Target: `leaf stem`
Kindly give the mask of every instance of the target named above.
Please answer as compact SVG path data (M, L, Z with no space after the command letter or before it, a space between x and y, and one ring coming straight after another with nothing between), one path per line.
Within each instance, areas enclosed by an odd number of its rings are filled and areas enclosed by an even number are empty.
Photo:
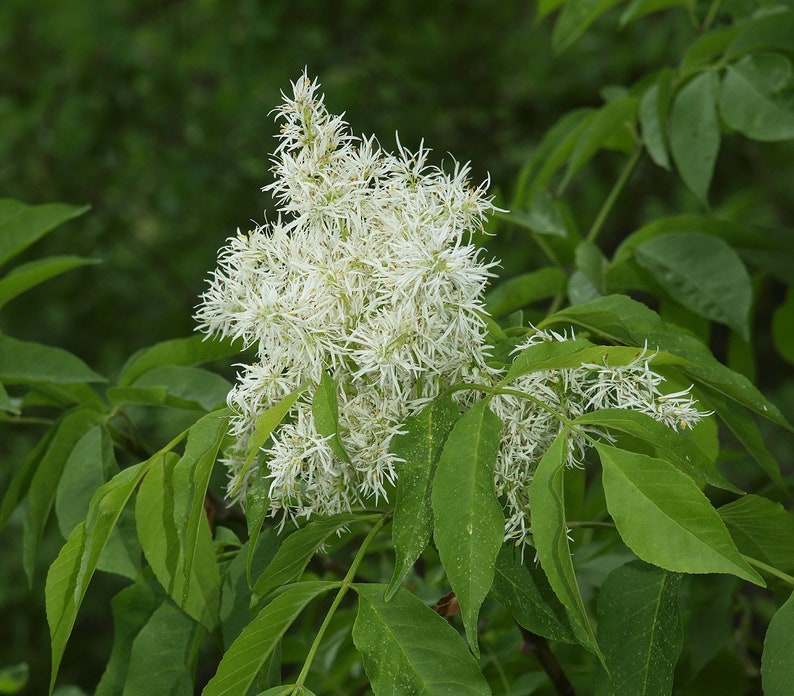
M347 573L341 582L341 586L328 611L320 627L310 648L303 666L291 693L294 695L299 693L306 679L323 637L336 611L353 583L357 570L364 558L370 544L389 518L391 513L385 513L376 523L362 542Z
M745 554L741 554L742 558L748 563L779 579L792 586L794 586L794 577L783 572L774 567Z
M638 143L616 182L612 188L603 204L586 237L587 241L594 241L600 232L616 201L636 167L643 151L642 145Z
M709 30L717 15L721 6L721 0L713 0L705 17L700 29L701 33L704 33Z

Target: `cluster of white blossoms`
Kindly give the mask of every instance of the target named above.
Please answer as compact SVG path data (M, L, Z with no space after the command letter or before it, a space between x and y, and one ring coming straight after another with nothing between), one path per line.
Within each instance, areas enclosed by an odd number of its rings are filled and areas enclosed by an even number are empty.
M495 472L495 487L499 495L504 497L506 514L505 537L521 544L526 542L530 533L529 489L533 474L540 460L564 427L557 414L567 419L574 419L586 413L604 409L629 409L643 413L673 429L693 427L706 414L699 412L689 389L665 394L658 388L665 379L649 367L654 354L644 350L628 365L612 366L585 363L575 368L532 372L519 377L509 383L510 391L531 395L533 399L524 398L512 393L495 395L490 404L494 413L500 417L504 427ZM596 427L578 426L577 431L569 430L567 438L567 463L569 467L581 466L588 446L584 433L589 432L610 440L609 434ZM515 353L542 342L561 342L573 340L574 336L540 329L516 348Z
M316 83L303 74L276 113L281 129L273 161L274 183L268 186L279 206L278 220L227 240L195 317L206 334L236 338L257 351L257 363L243 366L228 399L233 414L230 427L237 444L227 454L230 498L243 501L253 477L264 477L269 485L270 513L293 519L318 514L329 515L384 498L396 480L400 462L391 451L391 442L405 420L446 389L461 382L496 384L501 374L486 365L488 343L483 294L496 262L484 262L471 239L493 207L485 185L471 186L468 167L454 163L450 173L427 163L428 150L384 152L373 138L354 138L343 118L328 113ZM503 394L492 397L491 406L505 425L494 484L506 507L505 538L525 541L529 531L527 489L535 466L562 427L550 408L573 415L598 407L635 408L673 426L694 423L700 416L685 393L664 399L657 388L661 378L650 370L646 359L621 369L592 366L525 375L510 385L550 405L546 410L533 401ZM312 412L313 395L325 373L337 384L338 441L319 433ZM249 444L260 415L294 393L299 393L282 424L273 432L260 459L247 466ZM564 335L538 332L528 340L566 340ZM585 443L571 441L571 464ZM458 391L462 404L473 395Z

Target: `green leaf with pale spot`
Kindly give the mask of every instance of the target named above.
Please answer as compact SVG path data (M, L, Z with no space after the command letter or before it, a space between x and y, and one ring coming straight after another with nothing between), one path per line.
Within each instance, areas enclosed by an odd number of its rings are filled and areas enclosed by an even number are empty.
M474 659L467 650L458 633L442 618L402 586L388 603L383 600L385 585L375 584L355 584L354 588L359 596L359 609L353 629L353 640L356 647L363 655L365 668L375 696L401 696L405 694L416 696L485 696L491 692Z

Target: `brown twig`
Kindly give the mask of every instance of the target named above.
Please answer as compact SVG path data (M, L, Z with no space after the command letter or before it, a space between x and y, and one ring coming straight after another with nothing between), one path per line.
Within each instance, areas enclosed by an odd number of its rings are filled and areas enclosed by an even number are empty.
M549 678L555 692L561 696L576 696L573 686L565 674L560 664L551 650L546 639L520 626L519 627L524 641L521 648L522 653L531 653L535 655Z

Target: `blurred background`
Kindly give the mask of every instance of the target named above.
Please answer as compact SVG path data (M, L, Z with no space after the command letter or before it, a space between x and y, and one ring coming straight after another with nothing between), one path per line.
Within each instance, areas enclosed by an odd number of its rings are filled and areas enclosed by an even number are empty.
M102 0L1 0L0 5L0 195L32 204L55 202L92 205L89 213L57 229L18 261L53 253L98 257L104 263L74 271L37 288L3 310L0 329L15 337L65 347L111 379L135 349L193 332L193 309L225 238L272 215L272 203L260 188L269 182L269 154L275 145L271 111L305 67L321 82L330 111L345 113L354 133L376 134L385 150L394 149L396 130L403 145L414 150L423 139L437 161L471 161L475 181L490 176L497 203L508 204L518 173L542 135L569 109L603 104L600 88L610 85L627 86L650 71L674 65L695 34L684 11L677 8L619 29L616 12L605 14L576 44L557 56L551 49L551 23L536 21L537 3L445 0L404 0L394 3L359 0ZM794 204L788 191L794 168L790 143L762 144L726 137L712 190L713 205L728 217L766 224L794 224ZM23 661L31 662L30 694L40 693L48 677L49 649L41 586L30 593L20 567L0 571L0 667ZM622 197L602 238L607 249L644 222L663 213L703 212L675 175L649 165L637 170L631 194ZM63 675L88 690L96 684L111 646L109 607L98 590L90 594L75 634L98 636L68 650ZM581 227L589 224L602 204L625 158L617 153L603 153L574 182L565 196ZM514 232L488 239L489 254L503 259L505 276L533 268L536 250ZM0 484L19 463L21 446L0 442ZM3 555L19 558L19 519L0 536ZM761 389L782 384L780 360L762 364ZM41 576L61 543L55 530L44 544Z

